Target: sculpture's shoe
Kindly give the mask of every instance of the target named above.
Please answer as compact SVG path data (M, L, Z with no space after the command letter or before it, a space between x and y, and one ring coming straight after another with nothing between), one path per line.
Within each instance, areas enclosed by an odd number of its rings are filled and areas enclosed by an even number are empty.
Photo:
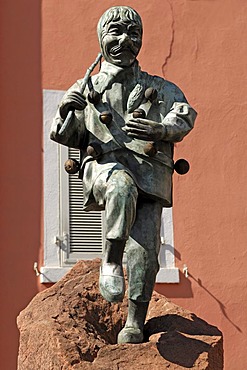
M144 338L142 330L138 328L130 327L125 327L119 332L118 337L117 341L119 343L117 344L130 343L142 343Z
M100 272L99 283L99 287L101 295L109 302L119 302L123 300L125 292L125 282L122 267L113 263L106 263L101 266Z

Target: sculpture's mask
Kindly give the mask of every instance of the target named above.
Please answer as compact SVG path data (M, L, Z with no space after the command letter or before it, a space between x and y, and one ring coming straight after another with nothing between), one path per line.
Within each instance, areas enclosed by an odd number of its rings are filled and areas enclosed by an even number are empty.
M123 67L128 67L132 65L136 58L140 50L142 43L142 22L140 17L136 11L129 7L123 6L117 6L109 9L103 14L99 21L97 29L102 55L106 61L115 65Z

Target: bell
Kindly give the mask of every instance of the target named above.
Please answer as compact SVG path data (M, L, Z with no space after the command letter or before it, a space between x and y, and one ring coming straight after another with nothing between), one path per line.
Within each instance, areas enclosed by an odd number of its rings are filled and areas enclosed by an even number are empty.
M105 124L109 124L112 120L112 113L109 111L103 111L100 115L99 117L101 122Z
M133 114L133 118L144 118L145 120L146 115L145 111L143 109L139 108L135 110L134 110Z
M80 169L80 163L75 159L68 159L64 164L65 171L70 174L74 174L78 172Z
M144 149L144 153L150 157L154 157L157 153L157 149L155 148L155 144L152 142L145 144Z
M100 144L98 143L91 143L87 148L86 150L88 155L94 157L92 158L96 158L102 154L102 149Z
M96 105L100 102L101 98L101 96L97 91L93 90L91 90L88 95L88 101L92 104Z
M152 102L156 99L158 94L156 89L152 88L154 87L150 87L146 89L145 93L145 97L146 99L151 101Z
M184 159L180 159L176 161L174 165L174 169L178 174L183 175L187 173L189 171L190 167L189 162L186 160Z

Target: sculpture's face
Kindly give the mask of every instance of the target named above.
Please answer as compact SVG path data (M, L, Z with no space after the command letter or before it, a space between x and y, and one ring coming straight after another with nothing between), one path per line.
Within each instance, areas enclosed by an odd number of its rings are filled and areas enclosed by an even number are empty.
M101 42L102 53L106 61L118 66L124 67L128 67L132 65L136 58L140 50L142 43L142 30L140 26L133 22L125 22L121 20L119 21L113 21L106 25L102 33Z

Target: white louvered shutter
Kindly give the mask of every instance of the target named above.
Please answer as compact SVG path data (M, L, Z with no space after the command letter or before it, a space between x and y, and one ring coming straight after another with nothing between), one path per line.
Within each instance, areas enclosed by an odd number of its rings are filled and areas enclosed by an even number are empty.
M63 187L61 203L62 211L62 230L63 236L64 264L71 264L80 259L90 259L100 257L102 252L104 237L104 229L103 224L104 214L103 212L95 211L86 212L82 210L83 204L83 188L81 179L78 179L78 173L73 175L69 175L65 172L62 162L61 175L62 177L66 177L65 181L62 181ZM71 158L79 160L79 150L68 148L67 151L67 159ZM62 155L63 160L66 158Z

